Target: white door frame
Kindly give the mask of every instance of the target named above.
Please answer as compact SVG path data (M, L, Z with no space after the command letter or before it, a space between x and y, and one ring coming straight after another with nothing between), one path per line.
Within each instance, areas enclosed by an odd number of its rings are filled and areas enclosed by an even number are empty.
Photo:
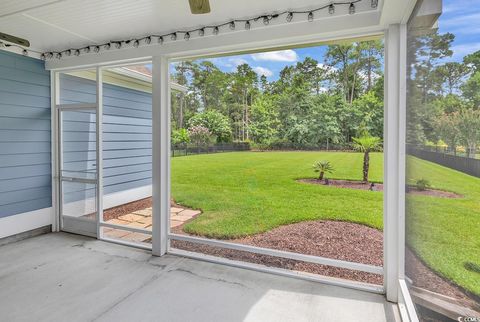
M52 229L54 231L66 230L71 232L83 234L97 238L99 229L98 226L99 219L102 212L102 204L103 200L100 197L103 190L102 183L103 172L102 165L101 119L102 107L102 77L100 67L96 67L96 103L84 103L62 104L60 100L60 72L51 71L52 131L52 172L53 176L52 187L52 203L54 215ZM63 120L62 113L66 111L84 111L86 110L94 110L96 119L96 170L95 179L87 179L70 177L64 176L62 172L63 166ZM96 218L94 222L80 218L73 219L66 217L62 217L63 199L63 193L62 182L75 182L91 184L95 184L96 194L95 202L96 206ZM77 227L66 227L65 221L69 221ZM91 229L93 224L96 229Z

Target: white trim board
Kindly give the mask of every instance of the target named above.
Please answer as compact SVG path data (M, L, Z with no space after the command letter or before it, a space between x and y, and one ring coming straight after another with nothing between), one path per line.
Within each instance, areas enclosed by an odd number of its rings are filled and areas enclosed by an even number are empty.
M103 200L103 208L107 209L146 198L151 197L152 195L152 185L136 188L122 191L110 194L104 195ZM68 208L71 213L72 209L77 213L79 218L89 212L88 206L86 210L86 206L95 204L95 198L88 198L77 201L64 204L64 208ZM67 217L74 217L74 215L69 213Z
M8 237L45 226L51 225L53 216L52 215L53 207L48 207L50 208L46 208L28 212L9 216L7 217L0 218L0 238Z

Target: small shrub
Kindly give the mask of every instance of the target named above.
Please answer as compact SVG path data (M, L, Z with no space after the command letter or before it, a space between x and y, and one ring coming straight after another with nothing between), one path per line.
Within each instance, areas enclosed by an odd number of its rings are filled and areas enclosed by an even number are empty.
M417 180L415 185L418 190L423 191L424 191L431 187L430 182L426 179L422 178L422 179Z
M480 265L472 262L464 262L464 266L467 270L478 273L480 274Z
M181 128L182 129L174 130L172 131L171 138L171 143L174 145L188 143L190 142L190 138L187 129Z
M323 180L325 172L326 173L333 173L334 169L330 162L325 160L321 160L323 161L317 161L313 164L313 168L315 172L319 172L319 176L318 180Z
M210 131L206 127L200 126L191 126L188 130L188 134L191 142L196 145L199 146L205 146L211 143L212 143L214 137Z

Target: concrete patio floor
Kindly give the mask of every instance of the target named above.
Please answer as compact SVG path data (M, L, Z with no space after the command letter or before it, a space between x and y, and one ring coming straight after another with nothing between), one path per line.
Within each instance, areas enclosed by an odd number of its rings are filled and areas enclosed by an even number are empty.
M349 321L362 322L399 321L397 307L385 301L384 296L285 277L167 255L161 258L151 256L149 252L65 233L51 233L0 247L0 321L143 321L263 321Z

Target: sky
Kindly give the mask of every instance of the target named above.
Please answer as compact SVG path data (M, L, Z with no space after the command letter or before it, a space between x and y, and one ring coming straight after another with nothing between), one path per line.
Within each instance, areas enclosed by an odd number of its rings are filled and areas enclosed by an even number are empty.
M454 52L453 56L445 60L448 61L461 61L465 55L480 50L480 0L443 0L443 13L439 20L439 29L440 33L451 32L456 36L451 48ZM208 59L217 65L223 72L231 72L235 70L237 66L247 62L259 75L265 75L269 81L278 80L280 71L286 66L294 65L308 56L313 58L322 63L324 62L324 55L326 51L326 46L315 47L251 54Z
M236 66L247 63L260 75L265 75L269 81L277 80L280 72L285 66L294 65L299 61L303 61L307 57L311 57L323 64L324 56L326 50L326 46L316 46L318 47L313 47L260 53L208 59L217 65L223 72L230 72L236 70Z
M453 56L448 60L453 61L461 61L465 55L472 53L480 49L480 0L443 0L443 13L439 21L439 29L440 33L450 32L456 36L451 48L454 52Z

